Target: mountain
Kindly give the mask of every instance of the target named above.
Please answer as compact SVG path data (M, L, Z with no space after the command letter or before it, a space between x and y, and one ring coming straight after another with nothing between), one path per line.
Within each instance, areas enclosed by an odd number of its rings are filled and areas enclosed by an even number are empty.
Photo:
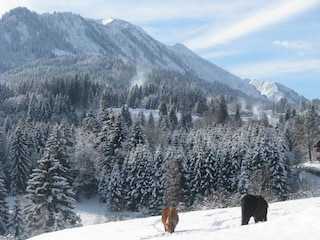
M3 15L0 21L0 32L3 33L0 37L0 74L32 61L57 57L63 55L89 55L104 56L121 59L125 62L129 62L137 66L145 66L158 69L159 68L191 75L211 83L218 83L223 84L234 90L252 98L266 100L254 87L247 82L200 57L181 44L177 44L170 47L165 45L149 36L143 29L128 22L117 19L100 20L86 19L77 14L68 13L38 14L27 9L19 7L12 10Z
M275 82L263 81L255 79L250 79L252 80L246 80L251 84L263 95L273 102L279 102L280 100L285 98L289 103L296 106L300 104L302 101L306 101L308 100L291 89L286 87L283 85Z

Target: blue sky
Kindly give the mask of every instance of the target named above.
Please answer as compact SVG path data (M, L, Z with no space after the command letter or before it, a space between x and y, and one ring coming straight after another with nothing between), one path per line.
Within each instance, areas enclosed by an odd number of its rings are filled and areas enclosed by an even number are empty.
M294 90L309 99L320 98L320 0L200 0L106 0L0 0L0 15L17 6L24 6L38 13L58 11L62 12L66 11L76 13L88 18L99 19L112 17L128 21L139 26L156 39L167 45L172 45L176 43L182 43L204 58L242 78L254 78L262 80L278 82Z

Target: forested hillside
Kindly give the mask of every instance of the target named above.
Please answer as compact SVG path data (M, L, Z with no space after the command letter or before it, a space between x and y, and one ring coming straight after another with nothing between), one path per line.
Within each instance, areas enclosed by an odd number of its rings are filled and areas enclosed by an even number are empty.
M205 205L213 207L235 205L242 194L249 192L265 194L270 199L285 200L300 190L295 165L306 156L312 157L312 145L319 135L319 118L313 105L301 106L301 112L286 105L281 108L284 114L276 128L269 126L266 116L259 120L246 122L242 120L243 108L236 99L227 95L218 95L209 100L210 85L178 73L159 70L150 70L143 84L129 87L136 68L117 61L110 61L110 74L104 74L104 80L92 80L90 74L53 77L34 79L18 79L9 83L2 83L0 88L1 162L1 234L20 235L25 232L30 236L45 232L81 225L81 219L73 211L75 203L80 196L97 196L114 211L142 211L151 215L156 214L165 204L174 204L183 209L190 209ZM17 200L13 212L9 214L5 196L15 196ZM137 117L133 119L130 110L141 109ZM142 109L153 109L147 116Z

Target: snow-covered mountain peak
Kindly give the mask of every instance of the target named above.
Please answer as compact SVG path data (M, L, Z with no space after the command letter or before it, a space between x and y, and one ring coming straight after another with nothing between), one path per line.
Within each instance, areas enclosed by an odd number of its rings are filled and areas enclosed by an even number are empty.
M290 104L296 105L300 104L301 100L305 101L307 100L296 93L296 92L291 89L288 88L281 84L274 82L264 81L256 79L252 79L247 81L254 86L259 92L273 102L279 102L280 100L285 98Z
M102 19L101 23L104 25L106 25L110 23L116 19L113 18L105 18L107 19Z
M9 11L4 14L3 13L2 20L4 21L11 18L17 19L21 19L32 16L37 16L37 14L24 7L18 7Z

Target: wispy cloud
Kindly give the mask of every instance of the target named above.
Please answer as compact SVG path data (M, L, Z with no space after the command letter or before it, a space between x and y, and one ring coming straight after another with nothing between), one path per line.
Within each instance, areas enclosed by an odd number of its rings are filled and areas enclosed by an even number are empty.
M266 79L287 74L306 72L320 73L320 59L311 59L307 60L302 60L298 61L286 60L271 61L256 63L251 63L238 65L233 67L229 70L233 73L243 78L251 78Z
M313 44L306 41L299 40L291 41L285 40L279 41L281 40L277 40L273 42L274 47L275 46L280 47L290 50L293 50L297 52L298 52L299 55L304 55L308 53L313 53L313 54L318 51L314 46Z
M292 0L288 1L283 1L279 4L271 4L274 2L263 4L259 7L261 8L254 10L257 12L253 13L250 11L245 12L243 18L229 25L218 31L214 30L210 30L205 34L186 41L185 44L194 50L204 49L233 40L259 30L270 25L275 24L279 22L287 19L295 15L303 12L319 4L319 0L307 0L303 1L299 0Z
M277 40L272 43L276 46L287 48L290 49L307 49L311 48L311 44L308 43L308 42L300 40L292 41L285 40L279 41L281 40Z

